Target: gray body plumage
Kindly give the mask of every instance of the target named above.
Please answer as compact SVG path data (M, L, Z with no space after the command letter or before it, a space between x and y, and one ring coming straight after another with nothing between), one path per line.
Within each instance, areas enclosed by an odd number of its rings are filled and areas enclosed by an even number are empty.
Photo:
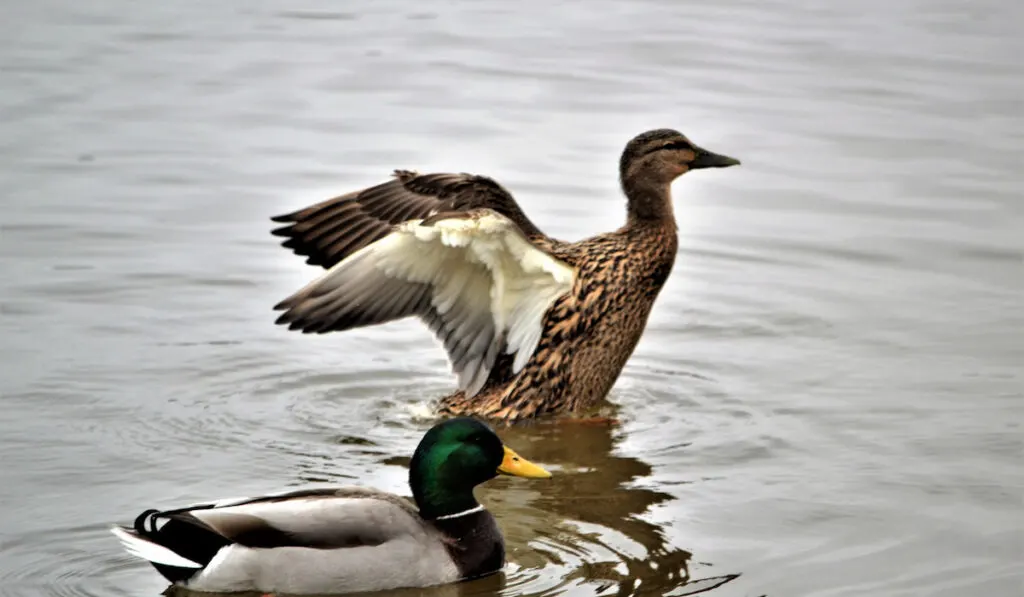
M152 534L120 528L118 535L133 554L174 544L159 534L175 521L213 533L211 540L223 539L226 544L189 577L177 582L192 590L211 592L259 591L296 594L343 593L435 585L458 581L463 575L446 548L446 537L429 522L421 518L413 504L398 496L370 489L348 487L298 491L255 499L197 505L179 510L151 514L154 520L168 519L168 523ZM124 535L151 545L129 545ZM175 553L189 559L190 553L174 548Z

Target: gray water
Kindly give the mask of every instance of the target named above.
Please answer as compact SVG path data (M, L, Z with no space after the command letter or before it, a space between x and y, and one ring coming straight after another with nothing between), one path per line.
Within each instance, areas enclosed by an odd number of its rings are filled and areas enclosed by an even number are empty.
M534 426L502 432L508 444L557 473L549 483L496 479L479 492L507 534L511 563L503 575L425 595L538 595L891 596L1020 595L1024 546L1021 367L1024 362L1021 54L1024 7L1008 0L874 0L844 4L800 0L521 2L164 2L40 0L5 4L0 51L0 257L2 264L0 471L0 595L156 596L166 585L149 566L120 552L106 526L130 521L140 510L322 482L369 484L406 494L404 462L429 424L416 414L452 386L443 352L416 321L311 339L274 326L271 306L317 273L271 238L269 216L384 180L394 168L486 173L507 185L537 224L553 236L574 240L621 225L625 211L615 178L618 155L627 139L646 128L677 127L702 146L743 159L743 167L686 174L674 187L682 237L679 258L638 349L610 397L623 421L617 428Z

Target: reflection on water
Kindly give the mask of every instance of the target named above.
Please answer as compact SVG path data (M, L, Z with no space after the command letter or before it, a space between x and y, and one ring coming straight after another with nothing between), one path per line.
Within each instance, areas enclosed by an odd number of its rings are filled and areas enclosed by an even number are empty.
M562 578L562 585L589 584L604 594L630 595L638 586L666 588L678 587L690 580L688 565L691 554L680 547L667 544L662 529L641 518L654 505L674 499L671 495L636 484L651 473L651 466L637 459L615 455L614 429L608 426L579 424L542 424L529 427L503 429L503 436L513 445L523 445L533 459L554 465L559 481L538 486L534 507L549 514L551 518L533 529L537 538L530 544L537 556L562 564L567 569L553 576Z

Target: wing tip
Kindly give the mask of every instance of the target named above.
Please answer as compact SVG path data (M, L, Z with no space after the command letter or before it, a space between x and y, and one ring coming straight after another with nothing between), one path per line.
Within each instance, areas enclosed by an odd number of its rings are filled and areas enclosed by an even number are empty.
M286 307L290 309L278 317L275 321L275 325L287 326L289 331L297 331L303 334L324 334L334 331L342 331L348 328L345 326L336 324L322 318L300 316L295 314L290 307Z
M291 305L287 305L280 308L283 309L288 309L275 320L275 325L283 326L287 326L289 331L301 330L305 332L309 326L309 322L296 315ZM276 305L275 310L280 310Z

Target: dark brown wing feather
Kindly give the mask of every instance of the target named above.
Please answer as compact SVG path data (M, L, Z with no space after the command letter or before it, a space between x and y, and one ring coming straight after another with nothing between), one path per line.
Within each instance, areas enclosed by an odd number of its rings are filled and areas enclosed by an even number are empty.
M393 226L407 220L426 218L439 212L466 211L476 208L489 208L507 217L519 226L527 237L543 236L522 211L511 194L490 178L468 174L438 173L420 175L412 171L397 170L391 181L340 196L285 215L275 216L272 220L286 225L272 230L272 234L287 238L281 245L306 258L307 264L329 268L358 250L378 240L390 232Z

